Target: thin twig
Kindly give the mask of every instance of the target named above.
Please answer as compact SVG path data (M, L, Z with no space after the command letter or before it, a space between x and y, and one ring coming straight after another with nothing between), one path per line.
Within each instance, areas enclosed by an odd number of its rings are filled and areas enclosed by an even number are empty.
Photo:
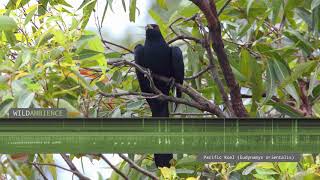
M170 115L185 115L196 116L200 116L213 115L211 113L170 113Z
M149 177L154 180L159 180L159 178L154 175L150 172L140 167L134 162L133 161L122 154L119 154L120 157L130 165L130 167L131 167L136 170Z
M56 167L62 169L66 171L68 171L74 174L77 173L75 171L65 168L59 165L47 163L40 163L32 162L28 162L28 164L42 166L51 166Z
M142 96L140 97L151 99L159 97L160 95L155 94L151 93L137 92L129 92L113 93L108 93L100 92L98 93L105 97L115 97L113 98L124 96L131 96L129 95L138 96Z
M193 76L183 78L186 80L191 80L195 79L199 77L203 74L209 70L210 70L211 66L210 65L208 66L204 69L193 75Z
M109 44L117 47L127 51L133 54L134 52L131 50L121 45L116 44L112 42L105 40L102 39L101 41L105 44Z
M232 0L228 0L223 6L218 13L218 15L219 17L224 10L229 4Z
M185 40L183 41L187 40L191 40L197 43L201 44L203 42L199 39L194 37L188 36L180 35L171 40L166 43L171 44L174 42L178 40Z
M81 180L89 180L91 179L87 177L82 174L76 167L69 158L66 154L60 153L60 154L70 168L72 170L73 170L75 175Z
M44 180L48 180L48 179L45 175L44 173L37 164L32 164L37 170L43 178Z
M111 167L114 171L126 180L129 180L129 178L124 174L116 167L102 154L98 155Z

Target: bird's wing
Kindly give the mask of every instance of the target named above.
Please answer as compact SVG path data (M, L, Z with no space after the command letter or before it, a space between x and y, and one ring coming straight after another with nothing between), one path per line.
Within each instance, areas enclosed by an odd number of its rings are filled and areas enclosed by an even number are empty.
M144 46L143 46L140 44L139 44L135 47L134 52L134 57L135 63L139 65L143 65L144 63ZM137 78L140 86L141 91L144 92L148 92L150 91L149 86L149 82L144 76L144 74L136 69Z
M171 47L171 59L173 70L173 77L174 77L176 82L180 84L183 84L184 78L184 65L182 52L179 47ZM177 94L176 92L177 97L181 98L181 91L177 89Z
M134 55L135 63L140 65L141 63L141 61L143 61L144 50L144 46L140 44L139 44L135 47L134 51Z

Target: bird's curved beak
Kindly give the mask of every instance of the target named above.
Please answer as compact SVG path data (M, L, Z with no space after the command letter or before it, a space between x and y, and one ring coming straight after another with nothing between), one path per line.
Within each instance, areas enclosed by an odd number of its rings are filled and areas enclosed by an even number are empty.
M146 30L151 29L153 29L153 26L149 24L147 24L147 26L145 28Z

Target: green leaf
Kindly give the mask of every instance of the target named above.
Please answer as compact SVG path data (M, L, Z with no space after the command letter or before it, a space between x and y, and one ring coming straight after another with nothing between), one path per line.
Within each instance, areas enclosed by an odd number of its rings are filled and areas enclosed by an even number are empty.
M72 69L71 72L72 70L73 74L78 78L74 80L81 82L80 83L81 85L87 89L87 90L91 91L95 90L90 86L89 82L87 82L85 78L80 74L78 70Z
M27 15L25 20L24 25L28 24L29 21L30 23L30 21L34 15L37 10L37 6L34 6L33 10L30 11Z
M0 117L2 117L6 116L9 110L12 106L14 101L11 97L10 99L7 99L2 102L1 101L0 108Z
M148 12L149 14L158 25L163 36L164 37L168 36L167 35L167 31L166 33L167 27L167 26L165 22L158 13L151 9Z
M248 166L242 171L242 175L247 175L251 173L256 167L257 163L254 163Z
M252 5L255 0L248 0L246 12L247 12L247 15L249 15L250 9Z
M273 68L273 63L272 65L273 61L271 60L267 62L266 77L266 86L267 90L266 91L266 97L264 101L264 103L268 102L274 94L276 90L277 85L276 82L276 76L275 72Z
M50 0L50 4L53 5L63 5L68 7L73 8L71 5L64 0Z
M247 81L246 77L237 69L235 67L231 66L232 70L232 71L234 74L237 80L240 81L244 82Z
M255 117L257 112L258 104L257 104L260 100L264 91L262 81L262 71L260 66L255 59L251 58L250 59L250 68L252 72L250 79L252 95L252 103L251 110L250 114Z
M126 11L126 5L125 0L122 0L122 5L124 9L125 13Z
M278 80L281 84L285 79L286 77L290 76L290 73L285 64L284 64L279 60L274 60L273 67L275 71ZM300 97L294 85L292 84L288 84L285 86L285 90L296 100L297 104L297 106L300 106Z
M276 180L272 177L274 176L268 175L258 174L254 174L252 175L256 178L254 179L261 180Z
M17 27L17 25L14 19L8 16L0 16L0 31L14 31Z
M130 22L135 22L136 8L136 0L130 0L129 15Z
M316 87L317 83L317 78L320 73L320 64L319 64L316 69L311 76L310 83L309 82L308 96L311 95L313 96L313 92L312 94L314 88Z
M158 5L162 8L167 10L168 9L166 0L157 0Z
M282 103L280 102L269 101L267 104L268 105L270 105L274 107L277 111L290 117L294 117L295 118L300 117L304 117L304 116L295 110L290 106Z
M284 30L284 35L296 44L296 46L301 48L306 53L309 55L313 51L313 47L311 43L307 40L298 32L294 30L286 30L285 32Z
M16 8L18 8L22 0L17 0L16 3Z
M76 59L81 60L90 59L100 54L102 54L102 52L95 51L95 50L88 49L84 49L80 51L77 57L75 57Z
M250 162L239 162L239 164L238 162L233 170L234 171L240 170L246 167L250 164L252 163Z
M105 56L105 58L112 58L110 59L115 58L119 58L123 55L121 53L117 52L113 52L104 54Z
M286 171L290 176L291 174L291 176L295 174L297 170L298 162L279 162L278 165L281 171L281 172L285 173Z
M8 9L13 10L23 6L27 4L30 0L17 0L19 1L15 0L9 0L9 1L6 6L5 8Z
M277 20L279 13L283 0L272 0L272 22L275 23L277 22Z
M77 108L76 108L66 100L64 99L59 99L58 107L61 108L66 108L69 117L81 117L81 114ZM54 101L57 103L57 100Z
M16 37L14 33L12 32L14 31L4 31L5 37L8 43L9 42L13 47L15 45L16 41Z
M91 1L83 7L83 15L81 27L83 29L85 28L90 18L92 12L95 7L96 3L96 0L92 1Z
M36 93L26 92L22 92L22 94L19 94L17 103L17 107L20 108L29 108L34 98L35 94Z
M39 0L39 2L38 15L41 16L45 14L46 14L47 10L47 7L49 0Z
M50 32L46 33L40 36L36 41L38 42L37 45L38 47L43 45L47 43L48 43L49 39L50 40L55 36L51 33Z
M145 102L144 100L140 100L132 102L131 102L127 104L127 110L136 110L140 108Z
M285 8L285 12L286 14L290 12L288 11L290 11L295 8L300 7L304 5L304 1L298 0L288 0L286 5Z
M185 157L184 157L181 159L177 161L176 167L177 169L182 168L192 168L201 167L206 163L202 162L196 160L196 156L192 155L190 155Z
M30 50L26 49L22 51L22 55L20 56L18 56L15 66L18 69L22 68L27 64L29 63L32 57L32 52Z
M313 0L311 4L311 10L313 10L319 6L320 4L320 0Z
M252 74L251 63L252 63L251 60L250 54L247 50L243 48L242 50L241 48L241 52L240 55L241 53L240 69L241 74L243 74L247 79L251 79L250 78Z
M258 174L265 175L274 175L279 173L271 169L258 168L258 167L255 169Z
M77 10L79 10L87 6L91 3L95 1L96 0L83 0L81 4Z
M299 78L302 78L304 73L308 72L313 71L317 62L313 61L310 61L302 63L296 65L295 69L291 72L290 76L286 77L284 81L281 84L281 86L284 86L291 83L295 81Z

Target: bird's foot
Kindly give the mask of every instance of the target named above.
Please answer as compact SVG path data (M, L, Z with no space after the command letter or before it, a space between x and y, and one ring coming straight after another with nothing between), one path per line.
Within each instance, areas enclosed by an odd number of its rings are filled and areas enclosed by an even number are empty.
M147 68L146 71L147 72L143 75L146 77L148 76L151 77L152 75L152 74L151 70Z
M171 77L170 76L168 84L171 90L174 86L175 84L175 78Z

